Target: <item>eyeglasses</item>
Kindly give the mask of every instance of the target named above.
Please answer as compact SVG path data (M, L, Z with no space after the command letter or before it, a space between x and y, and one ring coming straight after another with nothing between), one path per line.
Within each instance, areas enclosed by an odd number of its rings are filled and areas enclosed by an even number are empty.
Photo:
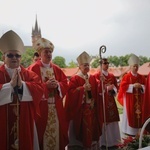
M108 64L109 66L109 62L104 62L103 64L107 65Z
M9 58L15 58L13 57L19 58L22 56L18 54L10 54L12 53L5 55Z

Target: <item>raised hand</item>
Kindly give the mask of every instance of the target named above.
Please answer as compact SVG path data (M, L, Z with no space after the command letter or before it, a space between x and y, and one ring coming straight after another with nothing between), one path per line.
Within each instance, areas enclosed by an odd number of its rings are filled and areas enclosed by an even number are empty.
M17 69L15 69L12 75L12 77L10 83L12 87L13 87L17 86L18 80L18 73Z
M18 69L15 69L12 75L12 77L10 83L12 86L13 87L17 87L15 86L21 87L22 85L22 80L19 72Z
M18 87L22 87L22 79L18 70Z

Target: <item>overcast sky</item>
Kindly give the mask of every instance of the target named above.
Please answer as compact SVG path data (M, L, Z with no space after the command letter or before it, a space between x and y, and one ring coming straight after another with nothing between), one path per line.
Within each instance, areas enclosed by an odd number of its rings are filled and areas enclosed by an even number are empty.
M91 55L99 55L99 49L101 45L105 45L107 48L106 53L101 55L105 57L110 56L123 56L127 54L133 53L137 55L145 56L150 57L150 0L0 0L0 36L9 30L13 30L19 34L23 40L25 45L31 45L31 36L32 28L35 24L36 16L37 15L38 24L41 29L42 37L49 39L54 44L55 48L53 55L53 57L57 56L61 56L65 58L67 63L71 61L71 60L76 61L77 56L84 51L88 52Z

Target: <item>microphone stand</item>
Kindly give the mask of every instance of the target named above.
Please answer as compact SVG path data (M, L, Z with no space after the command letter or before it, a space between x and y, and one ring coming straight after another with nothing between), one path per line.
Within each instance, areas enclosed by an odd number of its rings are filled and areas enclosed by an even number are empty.
M105 138L106 146L106 150L108 150L108 144L107 137L107 133L106 118L105 103L104 95L105 89L104 91L103 79L101 78L102 74L102 57L101 53L105 53L106 51L106 46L102 45L99 49L100 63L100 78L102 89L102 94L103 106L103 110L104 124L104 130Z

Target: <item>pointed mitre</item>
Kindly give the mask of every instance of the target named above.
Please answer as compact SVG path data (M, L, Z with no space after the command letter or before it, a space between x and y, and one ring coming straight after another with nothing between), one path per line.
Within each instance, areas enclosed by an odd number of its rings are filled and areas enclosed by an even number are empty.
M79 65L86 63L90 63L91 59L91 58L88 53L84 51L84 52L80 54L77 58L77 61Z
M38 53L41 52L42 49L49 48L53 53L54 47L54 46L52 42L44 38L41 38L39 39L35 42L33 46L34 48Z
M139 65L140 63L139 56L138 58L135 54L131 54L130 59L129 57L128 64L131 66L137 64Z
M25 52L24 51L24 45L22 39L19 37L20 36L13 31L11 30L9 31L4 34L3 35L0 40L0 51L1 49L2 53L5 53L10 50L19 51L21 53Z

